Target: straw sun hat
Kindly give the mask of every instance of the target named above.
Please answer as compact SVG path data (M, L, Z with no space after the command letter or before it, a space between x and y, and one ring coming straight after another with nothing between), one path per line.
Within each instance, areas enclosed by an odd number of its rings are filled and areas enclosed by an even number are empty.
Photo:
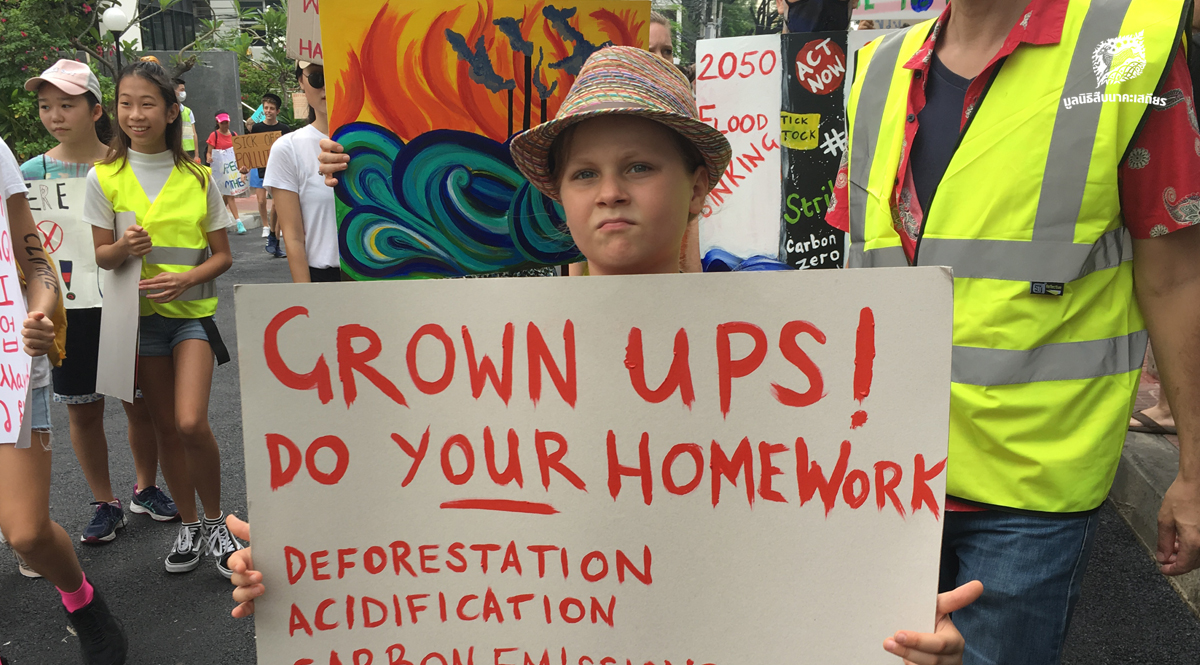
M688 82L674 66L642 49L632 47L612 46L598 51L587 60L561 106L556 118L525 131L512 140L510 150L517 167L536 188L553 199L559 200L558 184L550 173L550 150L554 141L565 129L584 120L608 114L635 115L656 121L674 130L695 145L703 157L708 173L710 190L718 184L731 158L731 145L716 128L699 120L696 103Z

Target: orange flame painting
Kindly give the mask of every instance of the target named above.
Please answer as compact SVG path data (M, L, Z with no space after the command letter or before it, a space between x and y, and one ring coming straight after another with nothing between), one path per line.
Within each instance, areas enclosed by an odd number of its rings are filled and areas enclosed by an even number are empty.
M331 133L351 157L336 189L339 243L343 269L357 280L485 274L560 265L578 260L579 253L566 229L561 207L531 186L516 168L507 149L511 136L554 117L586 58L606 45L647 46L650 2L619 0L326 0L321 22Z
M434 129L451 129L475 133L499 141L554 116L586 55L605 44L647 47L650 3L621 0L539 0L464 0L445 2L418 2L394 0L326 0L321 22L332 131L350 122L371 122L386 127L406 142Z

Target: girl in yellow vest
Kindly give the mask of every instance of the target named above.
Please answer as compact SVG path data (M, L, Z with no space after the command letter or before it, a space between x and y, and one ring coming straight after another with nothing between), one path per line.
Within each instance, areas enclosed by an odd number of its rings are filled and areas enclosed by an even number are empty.
M79 287L79 275L84 272L93 252L88 229L85 247L76 247L75 235L68 231L62 244L49 257L59 265L69 291L71 263L77 276L76 291L83 295L77 300L74 293L65 293L66 319L70 332L65 341L66 358L52 370L54 401L67 404L71 443L93 496L91 520L79 538L83 543L98 544L112 541L127 519L121 502L113 493L109 474L108 447L104 429L104 396L96 392L96 382L101 310L95 283ZM24 84L27 91L36 92L41 121L60 145L21 164L21 173L27 181L85 177L95 162L105 159L112 133L111 120L103 108L99 81L86 64L64 58ZM129 510L148 515L158 521L170 521L178 517L173 501L157 487L158 443L145 404L140 400L133 404L123 403L129 422L128 433L137 478ZM176 442L164 442L163 461L187 472ZM83 225L79 218L56 222ZM82 253L88 254L86 263L81 263Z
M131 256L143 258L137 379L156 429L164 439L178 438L186 457L186 474L174 476L166 466L163 471L183 522L165 564L167 572L179 573L196 569L205 550L216 559L217 570L228 577L227 557L241 547L224 526L220 503L220 453L207 419L214 355L223 362L229 358L212 319L217 303L214 279L228 269L233 261L225 229L231 223L208 169L191 161L181 147L182 124L175 90L164 69L156 63L141 61L124 68L117 82L117 125L110 155L89 173L84 220L92 225L97 263L103 268L114 269ZM116 212L135 212L137 222L122 230L115 227ZM198 493L205 514L201 523L195 498Z
M514 138L510 149L515 163L532 185L562 204L571 236L587 260L589 275L667 274L680 272L680 248L690 218L700 213L709 192L719 181L731 158L731 146L721 133L699 120L689 83L674 66L644 50L628 47L609 47L594 54L582 68L557 117ZM936 633L900 631L884 640L883 648L914 663L934 665L961 665L964 643L948 614L973 602L983 590L979 582L972 582L938 597ZM253 569L250 547L232 556L235 617L249 616L254 610L254 600L265 591L261 572ZM335 142L325 140L321 157L326 178L343 169L349 158ZM249 539L249 524L231 515L228 520L236 535Z

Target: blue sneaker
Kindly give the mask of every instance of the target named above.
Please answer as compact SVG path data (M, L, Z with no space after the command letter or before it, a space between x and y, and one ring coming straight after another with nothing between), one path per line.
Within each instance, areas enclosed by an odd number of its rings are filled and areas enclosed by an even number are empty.
M265 244L265 252L273 256L277 254L279 250L279 244L278 237L274 234L270 234Z
M139 491L135 484L135 489L129 510L134 513L149 515L153 520L163 522L175 520L178 516L178 511L174 502L169 496L156 486L151 486Z
M81 543L96 544L112 541L116 536L116 529L125 527L125 519L124 512L118 499L116 505L104 502L94 502L90 505L96 506L94 516L81 537Z

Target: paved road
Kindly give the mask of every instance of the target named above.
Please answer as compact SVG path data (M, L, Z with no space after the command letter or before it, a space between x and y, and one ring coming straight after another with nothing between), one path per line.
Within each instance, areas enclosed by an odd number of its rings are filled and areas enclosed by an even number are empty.
M184 575L168 575L161 562L169 550L177 527L155 523L145 516L134 516L115 542L100 547L76 546L86 572L124 619L132 644L130 664L176 665L242 664L255 662L253 622L231 619L230 586L207 559L197 571ZM1066 665L1130 664L1165 665L1200 665L1200 622L1175 595L1115 512L1106 508L1065 656ZM0 550L0 651L15 665L55 665L79 662L77 639L70 634L57 596L46 582L21 578L10 555ZM242 462L240 393L237 367L232 363L216 369L210 419L222 452L224 509L244 516L246 504ZM55 404L53 415L57 433L51 515L76 538L88 521L90 494L69 446L65 408ZM236 350L233 317L233 283L284 282L288 277L285 261L269 258L262 250L261 240L253 232L244 237L232 236L234 268L220 280L218 323L232 352ZM114 488L126 501L135 481L120 406L111 402L106 412Z

